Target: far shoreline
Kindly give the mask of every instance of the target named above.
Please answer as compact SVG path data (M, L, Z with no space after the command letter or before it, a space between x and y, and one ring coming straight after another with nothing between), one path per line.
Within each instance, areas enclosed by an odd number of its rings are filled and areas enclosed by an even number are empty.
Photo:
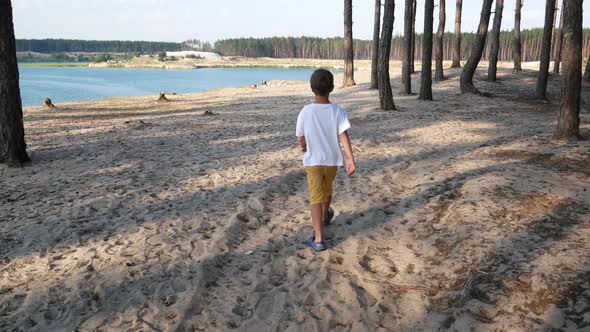
M316 59L294 58L273 58L263 57L257 58L235 57L223 57L212 59L201 59L181 58L174 60L169 60L161 61L157 58L144 56L130 59L131 60L111 60L106 62L90 63L87 66L95 68L142 68L165 69L196 69L219 68L272 68L295 69L309 69L324 68L338 70L344 68L344 60L340 59ZM355 60L356 68L369 69L371 65L371 59Z
M78 63L74 62L68 63L34 63L28 62L26 63L19 63L19 68L56 68L77 67L100 68L125 69L132 69L177 70L187 70L210 69L220 69L227 68L225 69L259 68L282 69L312 69L323 68L333 70L339 70L343 69L343 66L329 66L307 65L266 65L262 64L258 65L252 64L228 65L224 64L218 65L198 65L190 68L186 67L179 67L164 65L160 67L148 66L143 67L137 66L127 66L115 64L105 65L92 65L92 63Z

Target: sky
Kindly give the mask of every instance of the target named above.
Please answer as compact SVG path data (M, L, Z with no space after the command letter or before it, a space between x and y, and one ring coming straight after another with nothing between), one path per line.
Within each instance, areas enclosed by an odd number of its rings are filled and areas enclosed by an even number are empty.
M182 42L187 39L196 39L212 42L219 39L239 37L301 36L333 37L343 35L343 0L12 0L16 38L49 38L111 40L141 40ZM374 0L353 0L353 38L372 39ZM543 26L545 0L524 0L522 15L522 29ZM463 0L462 31L474 31L479 21L482 0ZM516 0L505 0L502 29L511 30L514 23L514 9ZM397 0L395 12L394 34L403 34L404 0ZM455 0L446 0L446 31L452 31L454 24ZM423 24L424 0L418 0L416 28L421 33ZM590 27L590 0L583 3L584 11L584 27ZM434 29L438 26L438 7L436 7ZM441 0L435 0L436 6Z

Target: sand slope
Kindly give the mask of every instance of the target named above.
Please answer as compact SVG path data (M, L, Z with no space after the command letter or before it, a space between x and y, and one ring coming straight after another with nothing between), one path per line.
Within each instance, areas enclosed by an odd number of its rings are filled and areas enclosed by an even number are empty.
M550 139L557 120L558 80L550 79L549 102L534 101L535 71L514 75L502 68L498 83L475 82L478 87L495 95L494 99L458 94L458 70L447 70L448 80L434 84L435 102L419 102L415 96L396 97L397 112L378 111L377 91L367 90L368 72L357 72L358 87L336 90L332 99L348 109L352 125L351 136L360 171L350 179L341 172L336 181L335 222L327 231L329 250L314 254L302 244L311 230L306 200L305 178L294 136L295 121L300 108L311 99L306 84L219 90L202 94L171 96L171 103L156 103L156 97L124 98L59 105L57 113L26 108L26 128L33 164L23 169L0 169L0 330L65 331L225 331L390 331L429 330L524 331L550 329L588 330L590 322L590 141L563 143ZM585 110L590 95L584 86L582 132L590 137L590 118ZM216 116L200 116L207 109L221 114ZM393 80L395 92L399 91L399 78ZM414 75L414 91L418 85L419 75Z

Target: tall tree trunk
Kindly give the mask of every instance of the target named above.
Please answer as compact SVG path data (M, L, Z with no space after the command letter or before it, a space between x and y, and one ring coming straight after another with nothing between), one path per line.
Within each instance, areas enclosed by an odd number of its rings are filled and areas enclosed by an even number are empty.
M514 71L521 71L522 69L521 65L522 59L522 51L521 32L520 28L522 4L523 0L516 0L515 15L514 37L513 42L514 52L513 56L514 64Z
M584 75L583 77L584 81L590 82L590 55L587 60L587 63L585 68Z
M375 0L374 21L373 41L372 46L372 59L371 74L371 78L370 89L378 89L378 63L379 41L380 27L381 5L381 0Z
M496 0L496 6L494 19L493 24L493 29L491 35L491 44L490 57L488 71L488 81L492 82L496 82L497 71L497 67L499 47L500 37L503 6L504 0Z
M567 0L564 0L562 4L560 18L560 26L557 32L556 33L556 40L554 60L554 71L553 69L554 74L559 75L560 68L561 54L562 41L563 37L564 17L564 11L565 1Z
M440 0L439 5L439 23L436 37L435 64L435 80L439 81L444 80L443 61L443 42L444 32L446 20L446 8L445 0Z
M421 74L421 81L419 99L424 100L432 100L432 58L433 36L433 22L434 0L425 0L424 24L423 47L422 65Z
M379 54L379 65L378 69L379 85L380 105L383 110L394 110L396 109L393 98L389 72L389 64L394 21L395 1L393 0L385 0L383 23L381 34Z
M546 0L545 17L545 23L543 35L543 45L541 51L540 65L536 89L536 97L542 99L546 99L546 91L548 79L548 73L550 61L551 49L552 30L555 10L555 0Z
M352 16L352 0L344 0L344 41L345 57L344 80L343 85L346 87L353 86L356 84L354 80L354 68L353 59L354 57L353 40L352 23L353 25Z
M413 52L412 51L412 45L413 31L412 27L413 21L413 6L414 0L405 0L404 25L404 44L403 48L402 69L402 85L400 93L404 95L408 95L411 94L411 65Z
M550 61L555 59L554 58L555 50L556 39L556 35L557 25L556 27L558 12L559 11L558 4L558 0L555 1L553 20L552 27L551 48L550 57Z
M415 73L415 62L416 40L416 31L415 27L416 19L417 0L413 0L412 7L412 34L411 49L412 53L411 55L410 72L411 74Z
M462 0L457 0L456 3L455 22L455 26L453 44L453 55L452 68L459 68L461 67L460 63L461 59L461 28L462 6Z
M460 80L461 93L480 93L478 89L476 89L473 83L473 77L483 53L485 45L491 12L491 8L493 0L484 0L482 6L482 10L475 43L474 44L472 52L463 69Z
M19 78L16 55L16 49L11 0L0 0L0 163L5 163L10 166L18 166L30 160L26 150L21 99L20 95Z
M581 82L582 48L582 0L566 0L562 8L565 12L563 16L565 20L564 24L563 45L563 75L561 76L562 84L561 94L562 96L557 128L555 136L560 139L575 139L579 138L579 126L580 120L579 116L580 104Z

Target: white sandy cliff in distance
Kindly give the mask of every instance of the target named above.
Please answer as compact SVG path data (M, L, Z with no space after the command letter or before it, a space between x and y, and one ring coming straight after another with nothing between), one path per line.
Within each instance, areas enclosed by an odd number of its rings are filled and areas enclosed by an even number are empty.
M184 57L191 56L200 57L206 59L220 59L222 58L219 54L211 52L193 51L168 51L167 50L166 55L170 57L172 56L179 57Z

